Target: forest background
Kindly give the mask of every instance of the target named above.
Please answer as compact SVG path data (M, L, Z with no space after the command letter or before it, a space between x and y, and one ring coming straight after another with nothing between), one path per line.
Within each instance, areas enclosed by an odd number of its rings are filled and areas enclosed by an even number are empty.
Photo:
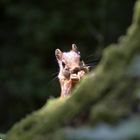
M0 3L0 132L5 132L12 127L11 126L29 113L41 107L49 97L58 97L60 93L59 84L57 78L58 68L54 54L55 48L60 48L61 50L68 51L71 47L71 43L76 43L81 53L82 58L87 64L93 65L94 60L98 59L102 54L102 50L109 44L117 42L119 37L124 35L128 26L131 24L134 4L136 0L118 0L114 1L110 0L100 0L96 1L90 0L79 0L75 1L57 0L48 0L44 1L34 0L22 0L18 1L14 0L1 0Z

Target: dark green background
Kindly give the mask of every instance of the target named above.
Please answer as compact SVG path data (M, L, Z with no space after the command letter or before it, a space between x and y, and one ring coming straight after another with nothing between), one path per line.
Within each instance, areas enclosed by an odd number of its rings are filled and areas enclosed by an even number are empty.
M96 57L101 55L102 49L109 44L117 41L119 36L124 35L128 26L130 25L132 16L133 8L135 0L63 0L43 0L45 1L37 0L1 0L0 3L0 132L4 132L10 128L14 123L14 122L19 120L27 114L40 107L44 104L49 97L55 97L59 96L60 89L59 88L59 84L57 79L58 67L55 59L54 52L57 47L67 52L70 48L72 43L76 43L81 53L83 59L88 63L92 62Z

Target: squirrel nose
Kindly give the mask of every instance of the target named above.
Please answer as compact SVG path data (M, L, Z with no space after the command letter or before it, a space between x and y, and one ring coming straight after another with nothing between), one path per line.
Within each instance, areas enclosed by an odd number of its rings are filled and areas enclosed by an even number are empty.
M72 71L73 75L75 72L76 74L80 71L80 67L77 67L73 69Z
M66 67L65 70L68 71L69 71L69 68Z

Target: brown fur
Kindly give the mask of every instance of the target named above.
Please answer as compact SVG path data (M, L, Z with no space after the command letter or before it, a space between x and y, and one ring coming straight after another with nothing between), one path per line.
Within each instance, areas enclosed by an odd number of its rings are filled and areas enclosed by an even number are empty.
M59 74L58 76L61 88L61 97L64 97L70 94L71 91L75 85L85 74L86 73L88 72L88 68L84 63L82 60L80 63L80 52L78 52L78 50L75 44L72 44L72 49L68 52L63 52L59 49L57 49L55 50L55 54L59 67Z

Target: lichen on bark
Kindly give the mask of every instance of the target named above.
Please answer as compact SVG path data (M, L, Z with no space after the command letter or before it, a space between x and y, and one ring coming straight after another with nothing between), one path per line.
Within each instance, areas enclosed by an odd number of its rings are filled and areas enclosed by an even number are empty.
M65 130L69 127L74 128L80 128L84 126L90 127L94 127L100 122L104 122L112 124L119 122L123 119L130 117L138 112L139 112L138 106L139 106L138 102L139 98L138 93L140 93L140 76L139 67L134 65L140 65L140 62L133 61L137 58L140 59L140 0L136 0L135 9L132 24L129 28L127 34L119 40L118 44L114 44L105 49L103 55L102 59L100 63L95 70L90 73L77 85L72 94L72 95L64 99L51 99L39 110L34 112L19 122L14 125L8 132L6 136L5 140L61 140L65 139L66 140L73 138L69 138ZM139 73L136 76L136 71ZM95 76L92 74L95 73Z

